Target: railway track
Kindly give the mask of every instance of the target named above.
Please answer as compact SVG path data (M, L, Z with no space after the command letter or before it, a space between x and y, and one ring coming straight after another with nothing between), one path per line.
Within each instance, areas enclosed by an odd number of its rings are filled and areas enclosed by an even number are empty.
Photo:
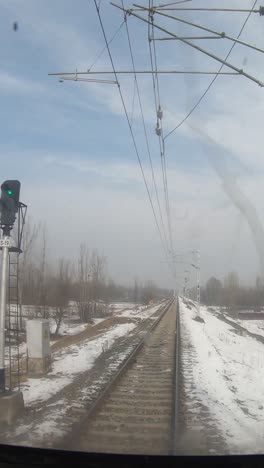
M178 362L176 358L178 342L177 326L176 301L174 300L167 304L159 319L154 324L148 336L140 343L86 414L80 425L66 442L65 447L80 451L112 453L155 454L170 454L175 453L177 402L177 374Z

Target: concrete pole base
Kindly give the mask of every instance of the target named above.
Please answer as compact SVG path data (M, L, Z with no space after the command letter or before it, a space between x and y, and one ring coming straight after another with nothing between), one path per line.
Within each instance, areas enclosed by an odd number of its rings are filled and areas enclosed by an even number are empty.
M10 425L17 418L24 413L24 404L23 395L21 391L15 391L17 392L10 391L12 392L8 392L0 394L0 426L4 423Z
M49 372L51 368L51 355L50 355L43 358L28 358L28 373L30 377L36 377L40 376Z

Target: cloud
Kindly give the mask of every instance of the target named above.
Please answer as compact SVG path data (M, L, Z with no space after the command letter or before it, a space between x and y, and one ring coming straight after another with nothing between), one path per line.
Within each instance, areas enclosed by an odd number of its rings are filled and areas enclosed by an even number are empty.
M0 91L2 94L21 95L34 95L39 94L44 92L44 87L37 83L32 80L20 78L7 72L0 70Z

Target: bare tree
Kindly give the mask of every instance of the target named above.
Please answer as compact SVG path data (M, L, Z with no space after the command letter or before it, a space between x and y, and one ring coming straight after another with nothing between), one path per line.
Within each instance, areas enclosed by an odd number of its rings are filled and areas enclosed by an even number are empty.
M106 267L107 263L107 259L105 256L101 255L96 251L98 250L93 250L92 254L91 255L91 264L92 286L92 296L94 301L97 303L98 299L102 299L102 294L104 289L105 281Z
M45 319L49 318L49 311L47 305L47 295L48 291L47 280L47 269L46 250L47 240L46 242L47 233L46 229L46 225L43 225L42 230L42 237L41 256L37 273L37 300L38 312L41 317Z
M225 297L225 302L227 306L232 307L236 305L238 305L239 295L239 278L237 273L235 272L229 272L227 276L224 281L226 298Z
M22 304L24 303L24 291L26 283L28 279L27 276L31 277L32 269L33 268L32 263L32 256L34 247L39 234L40 228L40 224L36 225L31 223L29 219L25 225L22 240L22 247L21 245L22 253L19 267L21 280L19 283L19 303Z
M152 300L157 298L158 296L158 289L156 285L153 281L147 281L145 285L142 289L142 301L146 304L147 304Z
M91 276L90 269L90 258L88 248L83 244L80 245L78 264L78 298L77 302L80 319L85 322L89 322L89 305L91 298L91 285L90 280Z
M220 280L214 277L212 277L207 281L205 289L205 300L208 305L221 305L221 303L223 292L222 293L223 288L222 284Z
M97 315L97 312L103 313L102 308L98 306L98 300L104 298L107 288L105 283L106 267L106 257L99 255L97 251L93 250L91 254L86 246L83 243L80 247L78 263L78 299L77 301L80 318L85 322L90 321L92 317Z
M55 334L58 334L63 319L68 309L69 302L71 290L72 278L72 274L71 267L70 263L63 258L60 258L58 264L58 268L55 277L50 277L49 282L48 295L47 297L50 308L50 316L55 320L56 326Z

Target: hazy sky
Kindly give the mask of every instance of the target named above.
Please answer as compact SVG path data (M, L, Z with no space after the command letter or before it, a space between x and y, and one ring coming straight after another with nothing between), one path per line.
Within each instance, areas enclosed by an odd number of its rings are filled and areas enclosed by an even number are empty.
M144 185L116 85L75 82L59 83L57 78L48 76L48 72L87 70L105 45L93 0L0 0L1 12L0 84L1 102L0 122L1 180L18 178L22 183L21 200L28 204L31 220L46 222L48 233L48 251L51 258L76 256L81 241L107 255L109 272L114 279L126 283L136 276L142 280L151 279L166 287L173 285ZM264 158L263 153L263 88L241 76L221 76L216 82L200 106L186 124L167 139L166 154L174 249L178 253L200 248L202 283L213 274L221 278L229 271L238 271L243 281L253 282L259 271L259 263L252 237L246 222L224 191L222 182L215 170L215 161L223 165L255 207L262 223L264 218L263 197ZM160 79L160 94L164 115L163 122L165 135L181 120L206 88L212 77L204 76L162 75ZM220 64L178 41L160 41L156 43L159 69L190 69L216 71ZM156 119L151 76L139 76L141 96L160 199L165 217L163 189L158 140L155 131ZM177 15L236 37L246 17L241 13L182 13ZM139 20L129 17L128 24L137 69L150 69L147 33L147 26ZM263 54L237 44L228 61L264 81ZM158 212L152 185L151 175L138 102L134 100L133 127L155 207ZM123 26L110 46L116 69L132 69L126 31ZM108 40L122 22L122 12L111 6L109 0L101 0L101 13ZM253 13L240 39L263 47L264 18ZM133 109L134 80L132 76L120 76L121 87L130 117ZM199 40L200 46L224 57L233 43L226 40ZM204 33L170 20L159 19L159 23L177 34L200 35ZM209 5L246 8L252 7L253 1L212 1ZM93 70L112 70L105 51ZM194 0L184 5L209 6L205 0ZM177 266L179 282L183 264ZM17 31L12 30L14 20L18 23ZM209 135L216 143L206 139L205 134ZM126 0L124 5L129 6L133 2Z

